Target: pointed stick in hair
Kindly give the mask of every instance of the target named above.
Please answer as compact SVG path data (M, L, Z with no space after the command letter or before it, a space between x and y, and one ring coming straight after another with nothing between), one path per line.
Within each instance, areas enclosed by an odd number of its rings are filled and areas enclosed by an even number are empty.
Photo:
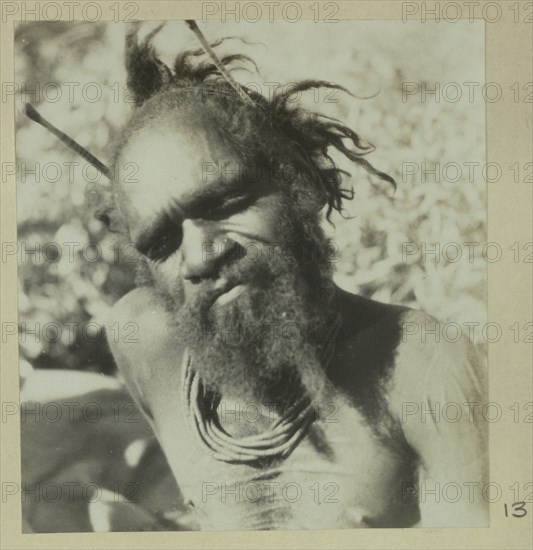
M109 179L112 179L112 174L111 170L83 147L67 135L54 126L40 115L36 109L30 104L26 104L25 109L25 113L30 119L46 128L58 138L62 142L77 153L89 163L102 173Z
M242 100L249 103L254 103L252 99L248 95L244 89L231 75L207 41L205 37L195 21L196 20L185 20L186 23L196 36L205 52L211 59L222 75L235 90Z

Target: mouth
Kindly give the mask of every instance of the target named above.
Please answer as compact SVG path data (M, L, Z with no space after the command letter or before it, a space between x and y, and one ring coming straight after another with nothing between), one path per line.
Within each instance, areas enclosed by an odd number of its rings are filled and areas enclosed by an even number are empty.
M238 283L231 285L225 285L220 288L220 292L217 294L213 303L219 306L224 305L230 302L238 297L246 288L246 284L242 283Z

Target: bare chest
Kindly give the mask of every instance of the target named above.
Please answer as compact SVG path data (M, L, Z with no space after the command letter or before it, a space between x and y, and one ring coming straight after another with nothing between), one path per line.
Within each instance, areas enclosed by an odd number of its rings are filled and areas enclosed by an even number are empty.
M358 412L339 398L317 409L316 417L299 444L287 458L263 464L228 463L215 458L186 417L178 400L153 410L157 433L171 468L187 502L196 511L199 527L204 530L246 530L321 529L371 527L407 527L418 521L418 507L409 499L408 485L416 481L415 463L391 440L378 436ZM256 410L232 406L225 419L226 423L252 422L256 417ZM236 433L242 427L234 425Z

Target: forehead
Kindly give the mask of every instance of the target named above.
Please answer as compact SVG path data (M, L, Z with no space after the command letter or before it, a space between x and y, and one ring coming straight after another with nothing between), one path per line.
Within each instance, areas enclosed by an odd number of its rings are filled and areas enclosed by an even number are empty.
M180 128L157 127L142 129L130 138L117 159L118 174L118 199L120 206L130 223L147 220L155 216L171 204L179 203L188 196L217 181L230 179L231 173L235 171L238 162L237 158L214 132L204 128L187 125Z

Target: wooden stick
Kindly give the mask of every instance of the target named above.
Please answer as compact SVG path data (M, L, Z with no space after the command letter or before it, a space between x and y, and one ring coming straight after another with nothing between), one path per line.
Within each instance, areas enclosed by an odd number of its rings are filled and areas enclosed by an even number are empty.
M105 175L108 179L112 179L112 171L94 156L70 137L61 131L41 116L38 112L30 103L25 105L25 113L30 119L46 128L58 138L62 142L74 151Z
M205 37L194 20L185 20L186 23L196 36L205 52L206 52L222 75L235 90L242 100L249 103L253 103L252 99L251 99L241 85L233 78L228 70L224 66L218 57L205 38Z

